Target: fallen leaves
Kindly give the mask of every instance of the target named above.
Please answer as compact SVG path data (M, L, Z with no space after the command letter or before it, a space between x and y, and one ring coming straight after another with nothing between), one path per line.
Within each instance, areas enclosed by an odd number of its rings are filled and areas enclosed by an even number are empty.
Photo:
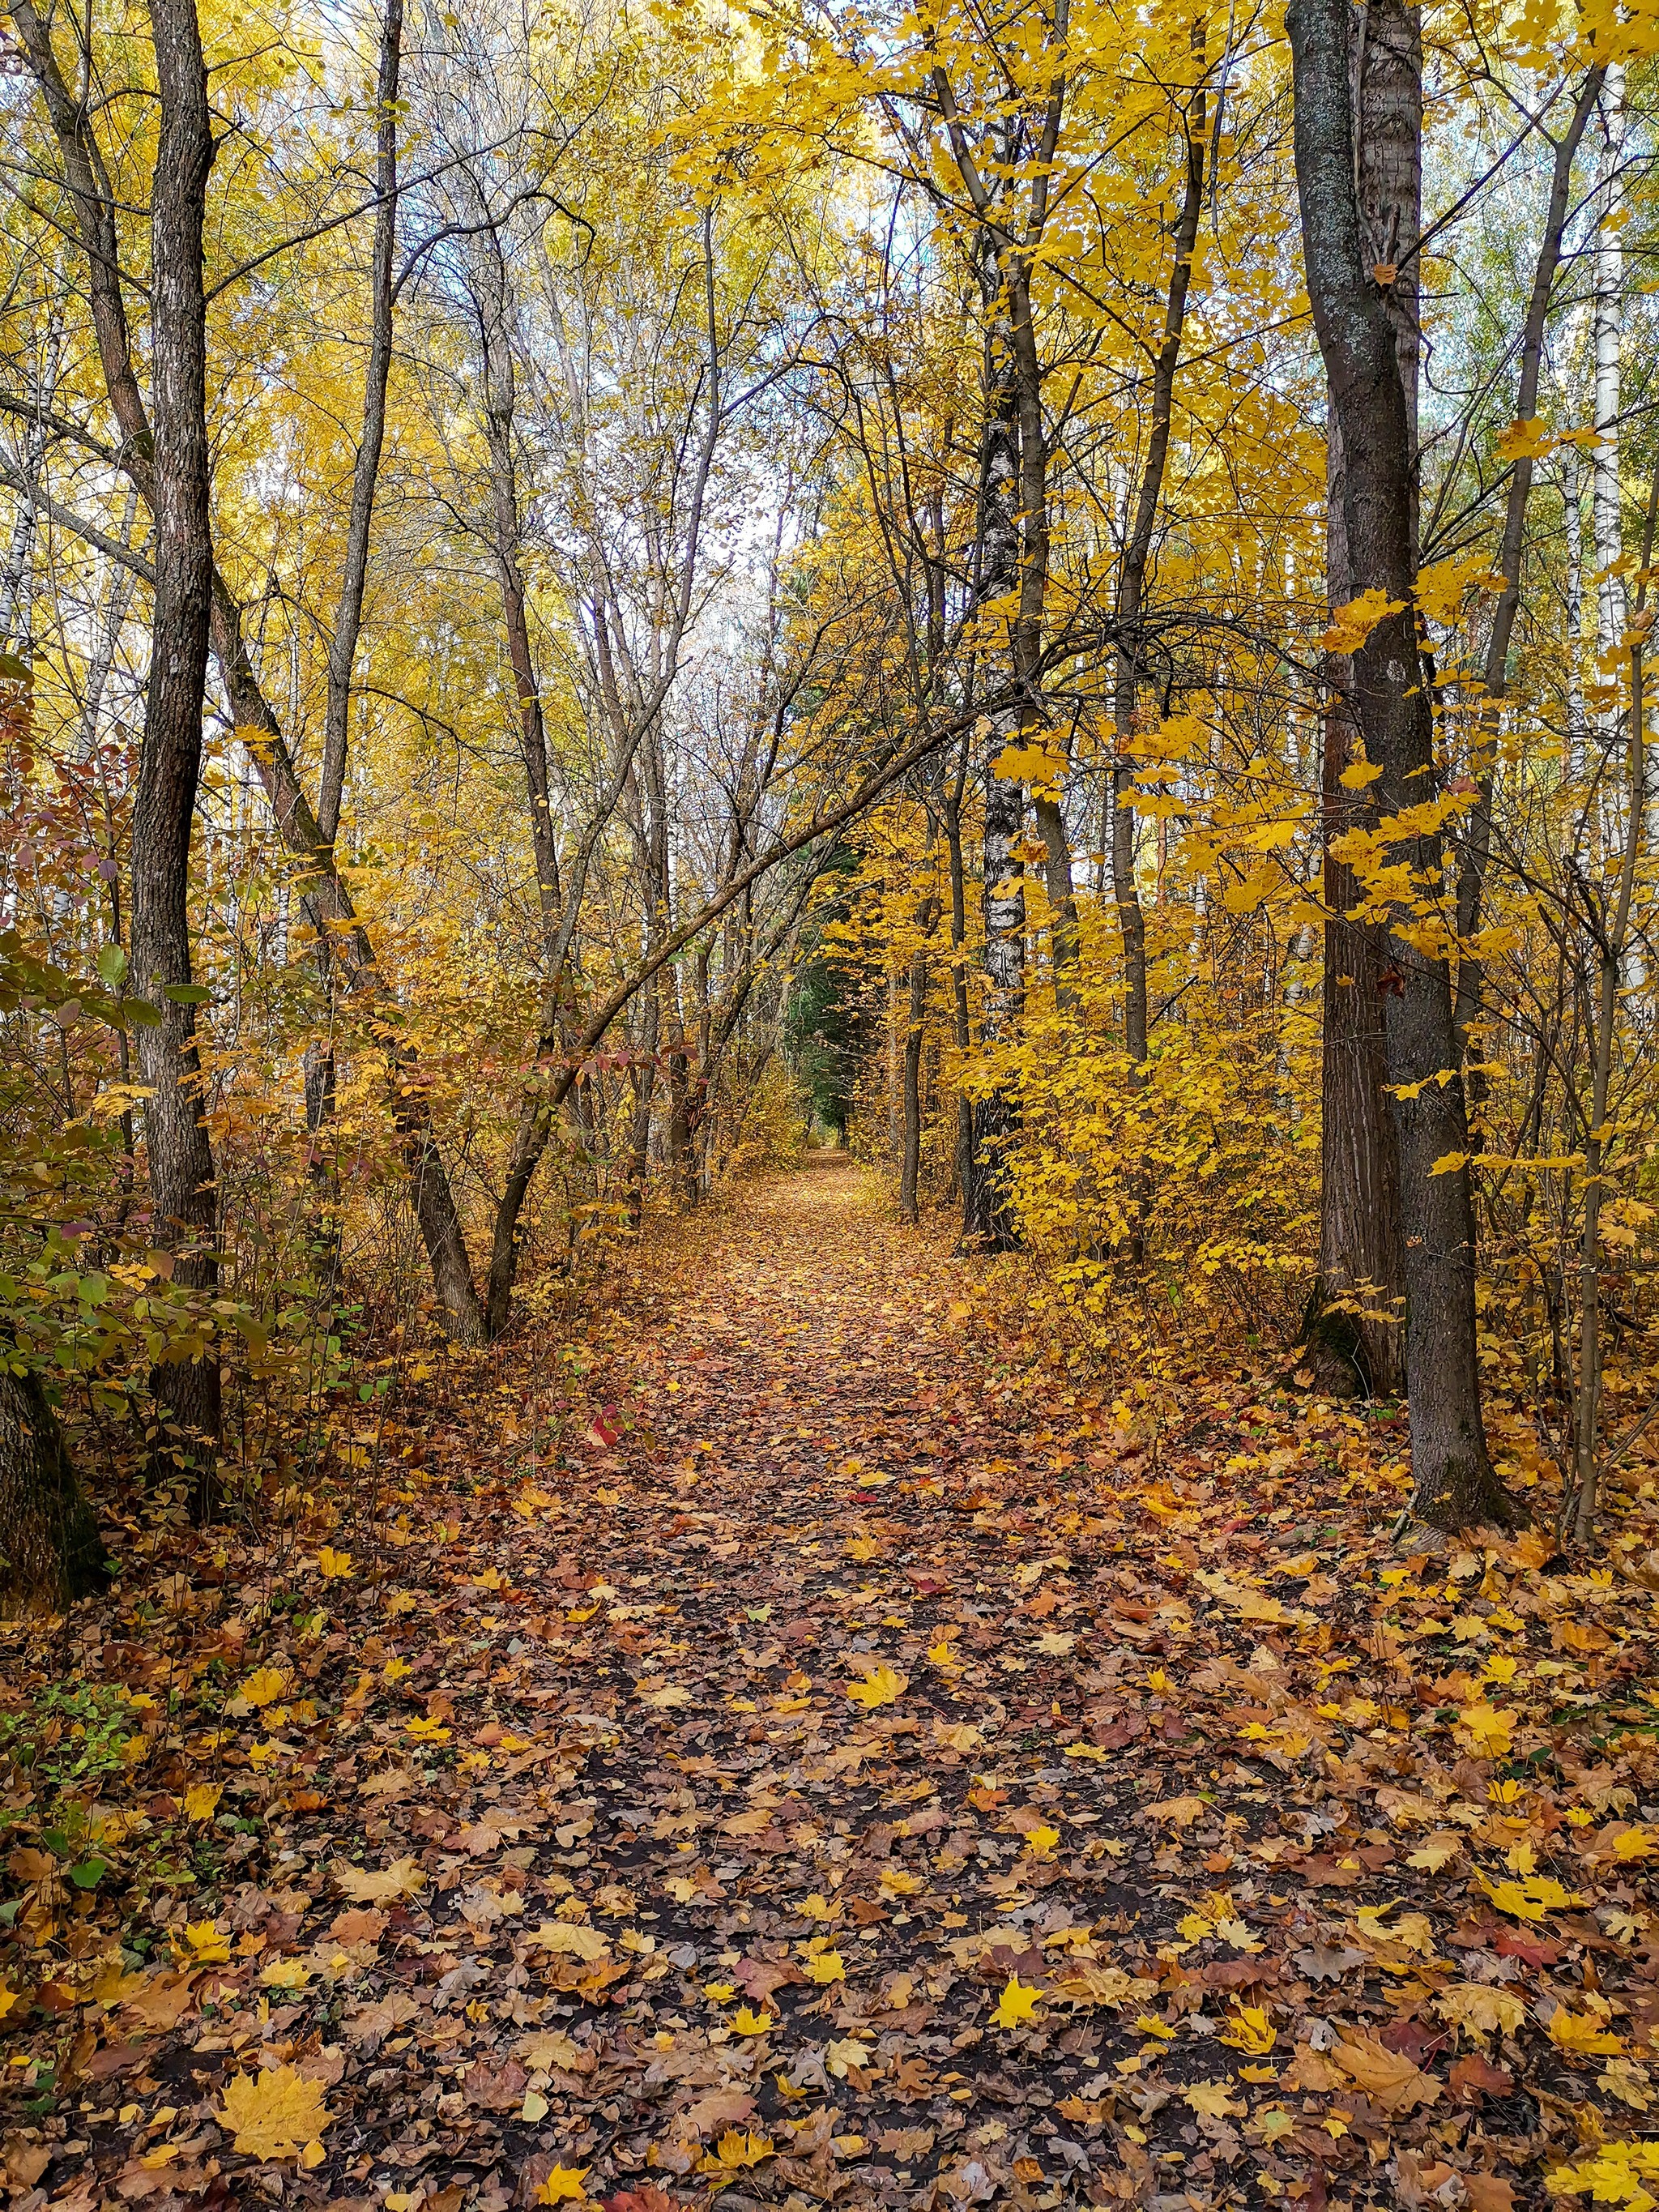
M423 1871L412 1856L403 1856L382 1871L354 1867L344 1862L336 1862L331 1870L337 1887L354 1903L364 1905L384 1904L419 1894L427 1880Z
M591 2167L569 2168L556 2165L544 2178L535 2191L532 2201L538 2204L551 2205L567 2202L580 2203L585 2196L584 2184Z
M1439 2081L1419 2068L1407 2054L1390 2050L1374 2036L1362 2035L1339 2041L1332 2055L1333 2063L1385 2111L1405 2113L1416 2106L1435 2102L1442 2094Z
M848 1685L847 1696L869 1711L897 1702L908 1687L908 1678L884 1663L868 1669L863 1678Z
M1023 1984L1017 1973L1011 1973L1001 1992L993 2014L994 2022L999 2028L1008 2029L1024 2025L1034 2020L1042 1993L1039 1988Z
M323 2153L320 2137L332 2119L321 2085L306 2079L290 2065L272 2070L262 2069L257 2078L239 2071L225 2087L222 2108L215 2115L234 2137L234 2148L264 2161L297 2157L307 2166L321 2163Z
M1494 1883L1482 1872L1476 1875L1480 1886L1498 1910L1528 1923L1541 1922L1548 1913L1582 1904L1582 1899L1566 1889L1553 1877L1528 1875L1520 1881L1503 1881Z
M1398 1560L1376 1530L1396 1509L1375 1464L1400 1443L1374 1416L1182 1385L1216 1427L1212 1447L1164 1441L1156 1480L1129 1473L1113 1406L1046 1373L970 1389L960 1334L900 1304L891 1348L935 1379L878 1370L860 1312L803 1300L799 1330L770 1351L769 1291L745 1292L743 1358L709 1376L706 1284L681 1310L676 1396L642 1479L618 1470L607 1506L556 1456L475 1492L476 1444L457 1491L410 1514L393 1594L364 1573L305 1577L303 1604L339 1607L328 1647L289 1632L220 1653L213 1702L188 1746L151 1733L142 1777L95 1837L20 1838L9 2017L42 2051L76 2011L102 2036L81 2080L174 2184L192 2160L157 2087L185 2051L224 2119L227 2187L249 2193L233 2161L325 2157L319 2189L425 2204L497 2171L504 2197L653 2212L730 2189L753 2201L885 2201L894 2185L958 2209L1157 2170L1158 2187L1246 2197L1259 2170L1276 2202L1457 2200L1480 2212L1531 2200L1544 2172L1588 2172L1596 2144L1550 2133L1561 2111L1641 2135L1657 2101L1645 1996L1656 1928L1644 1881L1656 1834L1638 1710L1621 1743L1605 1670L1577 1729L1576 1649L1555 1633L1571 1607L1607 1626L1584 1663L1636 1665L1649 1597L1600 1599L1520 1539ZM83 1917L161 1838L204 1868L146 1971ZM1535 2145L1508 2133L1518 2081L1542 2112ZM108 1954L82 1965L60 1933L91 1925ZM849 1335L833 1355L814 1334L844 1310Z

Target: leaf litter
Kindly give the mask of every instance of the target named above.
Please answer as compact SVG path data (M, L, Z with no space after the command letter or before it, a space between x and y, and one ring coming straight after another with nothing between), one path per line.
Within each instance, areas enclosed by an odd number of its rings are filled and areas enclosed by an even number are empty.
M1392 1544L1406 1444L1397 1419L1310 1398L1261 1371L1197 1367L1171 1383L1158 1418L993 1325L1008 1277L884 1223L859 1176L817 1170L773 1186L651 1257L558 1361L468 1370L469 1388L403 1410L399 1484L371 1515L317 1500L312 1550L170 1531L166 1577L134 1575L72 1624L14 1629L7 1679L38 1685L71 1663L82 1717L52 1742L109 1741L102 1766L51 1789L13 1750L1 2009L12 2038L4 2171L15 2209L265 2201L443 2211L601 2200L617 2212L763 2205L1290 2207L1652 2203L1659 1993L1650 1872L1659 1849L1653 1486L1632 1499L1607 1567L1583 1573L1534 1532L1400 1553Z

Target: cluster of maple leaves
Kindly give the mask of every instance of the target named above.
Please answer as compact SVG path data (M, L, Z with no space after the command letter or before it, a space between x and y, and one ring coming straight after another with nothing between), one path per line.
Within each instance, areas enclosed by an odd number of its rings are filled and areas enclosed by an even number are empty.
M397 1485L322 1512L298 1545L192 1539L58 1632L19 1631L4 1673L16 1690L4 1964L12 2211L276 2201L441 2211L602 2200L615 2212L754 2205L1387 2204L1651 2203L1659 1942L1647 1885L1659 1844L1653 1484L1637 1472L1605 1566L1585 1568L1537 1534L1397 1552L1402 1426L1240 1374L1188 1377L1159 1435L1053 1362L993 1358L962 1318L975 1269L878 1220L858 1177L820 1173L786 1182L652 1267L592 1327L593 1409L554 1427L533 1366L392 1415L383 1445ZM68 1674L120 1720L114 1765L47 1790L82 1719L26 1759L20 1718Z

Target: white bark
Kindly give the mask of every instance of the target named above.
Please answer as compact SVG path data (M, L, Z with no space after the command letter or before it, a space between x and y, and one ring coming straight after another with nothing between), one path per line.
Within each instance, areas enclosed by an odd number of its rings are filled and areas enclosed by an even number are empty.
M1592 338L1594 368L1593 422L1598 435L1591 457L1592 535L1596 572L1597 684L1605 690L1617 683L1618 659L1626 621L1625 579L1608 573L1622 556L1620 416L1621 407L1622 336L1625 272L1621 232L1623 198L1620 178L1626 130L1623 65L1609 65L1602 94L1601 161L1597 191ZM1597 707L1594 723L1605 756L1614 742L1620 713L1616 702Z
M1586 768L1586 716L1582 659L1583 606L1583 469L1578 449L1570 446L1561 448L1561 488L1564 504L1566 560L1565 592L1566 668L1566 696L1570 769L1574 786L1582 790Z

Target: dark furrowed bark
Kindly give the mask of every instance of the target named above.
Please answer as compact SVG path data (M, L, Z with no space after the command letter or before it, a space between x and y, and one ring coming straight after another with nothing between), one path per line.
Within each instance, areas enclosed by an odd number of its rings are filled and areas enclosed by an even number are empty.
M202 255L206 186L214 155L195 0L150 0L161 118L151 197L151 323L155 589L152 649L133 813L131 948L133 990L161 1007L161 1021L137 1030L137 1054L145 1085L144 1129L156 1240L175 1252L174 1285L209 1295L217 1285L216 1176L204 1109L194 1004L169 995L192 987L188 896L191 829L201 764L212 576L206 401L206 314ZM215 1505L221 1398L218 1355L212 1344L197 1358L159 1365L152 1378L164 1434L156 1457L174 1455L190 1470L196 1510L207 1514Z
M1340 422L1346 467L1343 514L1355 590L1379 589L1401 610L1379 623L1354 655L1355 711L1370 758L1382 768L1377 801L1386 819L1432 799L1436 789L1432 723L1410 600L1414 571L1410 426L1388 309L1365 262L1355 193L1346 0L1294 0L1287 21L1293 60L1295 155L1310 301ZM1392 964L1383 996L1386 1053L1399 1156L1407 1297L1406 1366L1410 1403L1414 1510L1420 1518L1447 1528L1514 1516L1489 1464L1482 1422L1475 1339L1474 1241L1465 1107L1446 961L1415 947L1393 929L1388 944ZM1391 848L1431 891L1442 885L1443 860L1438 831L1407 823Z
M109 1577L95 1517L77 1479L59 1427L38 1376L0 1364L0 1599L62 1607L102 1587Z
M1322 1073L1322 1196L1320 1270L1305 1323L1317 1369L1334 1369L1334 1382L1393 1397L1403 1388L1403 1256L1401 1242L1397 1148L1387 1084L1382 1000L1391 967L1382 925L1352 917L1363 897L1352 872L1333 848L1343 836L1376 823L1375 793L1346 788L1340 779L1358 754L1347 699L1353 682L1350 657L1334 653L1326 665L1330 698L1325 719L1322 763L1322 867L1326 910ZM1420 368L1419 279L1422 111L1420 27L1415 9L1397 0L1379 0L1349 16L1349 94L1359 121L1356 183L1364 251L1369 268L1395 271L1382 288L1405 401L1411 454L1411 544L1414 562L1418 538L1418 395ZM1328 422L1327 591L1333 610L1354 598L1342 495L1345 470L1340 422L1333 402Z

